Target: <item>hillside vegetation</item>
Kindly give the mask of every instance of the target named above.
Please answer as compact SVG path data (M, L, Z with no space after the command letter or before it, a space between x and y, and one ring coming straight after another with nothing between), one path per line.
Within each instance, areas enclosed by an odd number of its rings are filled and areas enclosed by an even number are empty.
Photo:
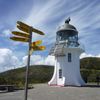
M29 69L29 84L38 83L44 83L50 80L52 76L53 72L53 66L41 65L32 65L34 66L30 66ZM20 68L11 70L1 73L0 74L0 84L13 84L17 86L23 86L25 82L25 74L26 70L24 66L23 68Z
M100 58L92 57L87 57L89 58L85 58L81 59L81 68L90 69L100 70Z
M29 67L29 82L30 84L39 83L43 83L48 82L51 78L53 74L54 68L53 66L43 65L33 65ZM83 58L85 59L81 59L81 73L84 80L87 81L88 79L88 82L94 82L96 81L96 77L100 75L100 58ZM18 86L23 86L25 82L25 67L21 68L11 70L1 73L0 74L0 84L12 84Z
M92 57L87 57L89 58L85 58L81 59L80 63L82 63L80 65L81 69L81 73L84 80L90 82L96 82L97 81L96 78L98 75L100 78L100 58Z

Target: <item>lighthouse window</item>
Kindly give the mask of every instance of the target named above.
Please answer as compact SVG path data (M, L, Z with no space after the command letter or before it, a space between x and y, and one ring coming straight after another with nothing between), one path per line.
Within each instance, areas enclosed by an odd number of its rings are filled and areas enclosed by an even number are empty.
M68 62L71 62L71 53L68 53Z
M59 69L59 78L62 78L62 69Z

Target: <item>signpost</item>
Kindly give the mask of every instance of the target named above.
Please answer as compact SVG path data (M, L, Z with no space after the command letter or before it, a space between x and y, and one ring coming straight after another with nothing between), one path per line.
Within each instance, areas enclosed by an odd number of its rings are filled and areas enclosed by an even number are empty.
M25 32L29 33L30 31L30 26L22 22L18 21L17 22L17 28ZM31 31L41 35L43 35L45 34L41 31L32 27Z
M42 40L37 40L39 41L32 42L31 45L32 47L35 46L42 44Z
M12 31L12 34L20 36L27 38L29 38L29 33L25 33L14 31Z
M15 41L26 42L28 43L28 48L29 46L28 50L28 54L27 65L26 69L25 84L25 99L23 100L27 100L28 92L28 81L29 71L30 61L30 57L33 51L44 50L45 50L46 47L44 46L37 46L40 45L42 42L42 40L37 40L39 41L32 42L32 32L34 32L41 35L45 35L44 34L43 32L28 25L22 22L18 21L17 22L17 28L25 32L26 32L26 33L14 31L11 32L13 33L11 34L16 35L9 38Z
M11 37L9 38L15 41L25 42L29 42L29 39L28 38L18 37L12 36L14 37Z
M34 46L30 49L36 50L34 51L39 50L45 50L45 46Z

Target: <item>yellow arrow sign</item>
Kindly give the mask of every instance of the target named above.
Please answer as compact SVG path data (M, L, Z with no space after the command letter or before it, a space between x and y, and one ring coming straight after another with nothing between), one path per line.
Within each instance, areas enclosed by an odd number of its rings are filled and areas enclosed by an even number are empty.
M11 37L9 38L15 41L25 42L29 42L29 39L28 38L16 37Z
M45 34L41 31L34 28L32 28L32 31L38 34L43 35Z
M39 41L32 42L31 45L33 47L41 44L42 42L42 40L37 40Z
M32 47L32 50L35 51L41 50L45 50L47 48L44 46L36 46Z
M39 46L39 50L45 50L47 48L44 46Z
M28 38L29 38L29 34L20 32L14 31L12 31L12 34L23 37Z
M35 47L31 47L30 54L31 56L33 52L34 51L41 51L46 49L46 47L44 46L33 46Z
M30 28L32 28L32 32L34 32L41 35L43 35L45 34L41 31L37 29L33 28L30 26L20 21L17 21L17 28L25 32L30 33Z
M28 28L28 29L18 25L17 26L18 29L28 33L30 33L30 28Z
M17 25L18 25L27 29L31 27L31 26L28 25L20 21L17 21Z

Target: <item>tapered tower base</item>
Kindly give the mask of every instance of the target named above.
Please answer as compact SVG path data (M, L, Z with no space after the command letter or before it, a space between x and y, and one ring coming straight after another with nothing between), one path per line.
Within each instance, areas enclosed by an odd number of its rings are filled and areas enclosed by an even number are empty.
M51 86L81 86L85 85L85 83L82 78L80 72L80 61L79 57L83 50L77 47L78 48L64 48L65 56L56 56L55 59L55 64L54 73L52 79L47 83ZM69 57L71 58L68 58Z

